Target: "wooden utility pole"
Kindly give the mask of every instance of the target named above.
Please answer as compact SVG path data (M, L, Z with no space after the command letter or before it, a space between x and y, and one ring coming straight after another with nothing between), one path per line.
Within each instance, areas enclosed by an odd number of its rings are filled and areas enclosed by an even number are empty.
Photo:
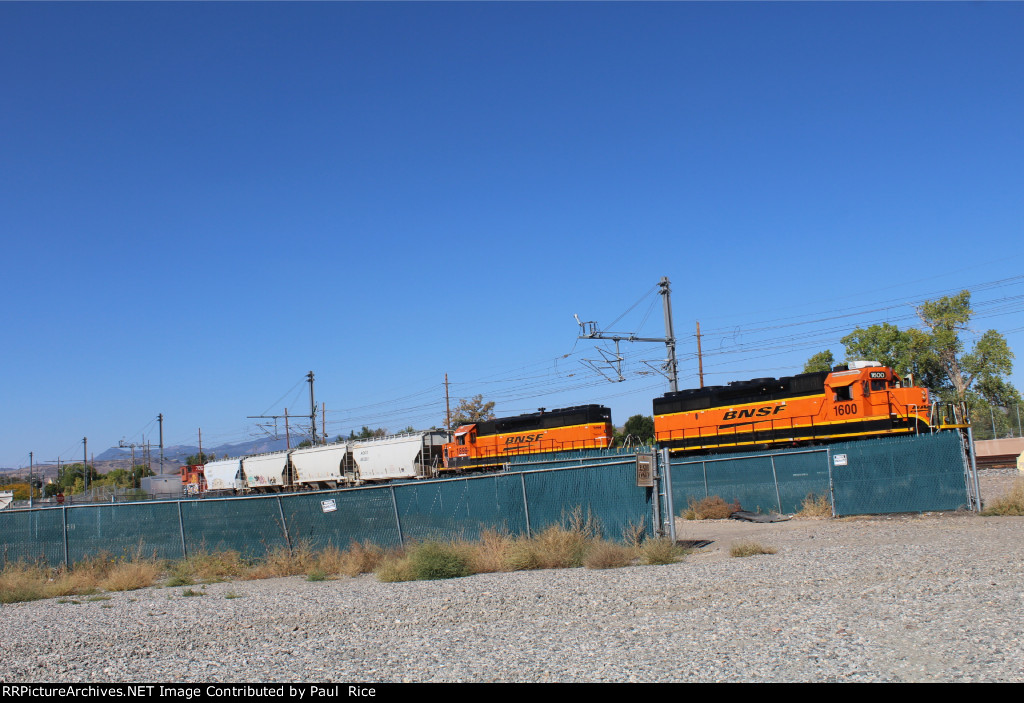
M446 372L445 376L445 380L446 406L446 428L450 430L451 428L451 420L450 405L449 386L448 375Z
M285 408L284 415L286 430L286 447L289 452L290 450L290 433L288 421L288 410L289 409ZM275 440L279 439L275 436ZM275 433L276 435L276 427L275 429Z
M205 462L202 449L201 428L198 428L199 446L199 452L198 459L205 467Z

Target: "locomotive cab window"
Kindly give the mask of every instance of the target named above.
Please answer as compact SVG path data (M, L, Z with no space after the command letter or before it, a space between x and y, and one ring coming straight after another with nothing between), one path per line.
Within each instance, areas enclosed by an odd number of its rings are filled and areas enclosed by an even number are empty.
M852 400L852 386L843 386L834 389L834 401L847 401Z
M885 391L887 384L883 378L882 380L871 380L871 391Z

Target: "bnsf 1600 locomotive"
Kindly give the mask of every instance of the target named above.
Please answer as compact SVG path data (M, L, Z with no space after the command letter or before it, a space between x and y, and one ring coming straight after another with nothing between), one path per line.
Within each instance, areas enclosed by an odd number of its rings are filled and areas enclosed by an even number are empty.
M655 439L659 446L669 448L673 453L753 450L761 447L807 443L844 441L872 436L912 433L929 430L929 395L926 389L906 385L897 374L875 362L853 362L848 366L837 367L831 372L806 373L778 379L765 378L670 393L654 400Z
M610 409L597 405L586 405L549 411L491 420L461 426L454 432L454 441L444 445L444 471L499 469L511 456L583 449L606 448L610 446L613 436Z

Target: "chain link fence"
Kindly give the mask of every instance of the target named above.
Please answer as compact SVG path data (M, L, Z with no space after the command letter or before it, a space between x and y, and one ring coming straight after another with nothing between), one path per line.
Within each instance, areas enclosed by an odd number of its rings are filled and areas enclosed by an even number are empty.
M717 496L728 502L737 501L743 509L755 512L797 513L803 508L805 500L828 495L834 516L969 509L977 505L970 465L965 454L961 435L955 431L917 436L885 438L835 444L811 449L671 459L673 501L678 509L705 498Z
M971 409L971 420L974 439L979 440L1018 438L1024 437L1024 410L1018 404L1004 407L988 406Z
M177 559L200 552L237 551L246 559L257 559L276 549L291 549L302 543L316 549L331 545L342 549L355 541L396 548L413 540L478 539L486 529L529 537L552 525L569 526L580 521L597 527L603 537L618 541L669 530L672 504L677 515L691 502L715 495L755 512L796 513L809 496L828 496L834 516L950 510L977 506L975 487L959 433L945 432L931 435L869 440L787 451L672 458L668 467L660 464L660 474L672 476L656 488L637 487L637 450L590 450L547 455L542 460L517 457L504 473L414 481L330 491L256 496L66 506L31 510L6 510L0 513L0 565L19 560L39 561L50 565L73 564L96 554Z
M257 559L276 549L289 549L304 543L315 549L332 545L343 549L353 542L370 542L385 547L398 547L412 540L478 539L485 529L530 536L552 525L570 526L575 520L586 521L608 539L623 540L642 528L652 533L652 490L635 487L635 453L607 453L552 458L542 462L516 462L514 471L475 476L391 483L387 485L317 492L223 498L69 506L0 512L0 565L19 560L38 561L51 565L73 564L95 554L176 559L200 552L237 551L246 559Z

